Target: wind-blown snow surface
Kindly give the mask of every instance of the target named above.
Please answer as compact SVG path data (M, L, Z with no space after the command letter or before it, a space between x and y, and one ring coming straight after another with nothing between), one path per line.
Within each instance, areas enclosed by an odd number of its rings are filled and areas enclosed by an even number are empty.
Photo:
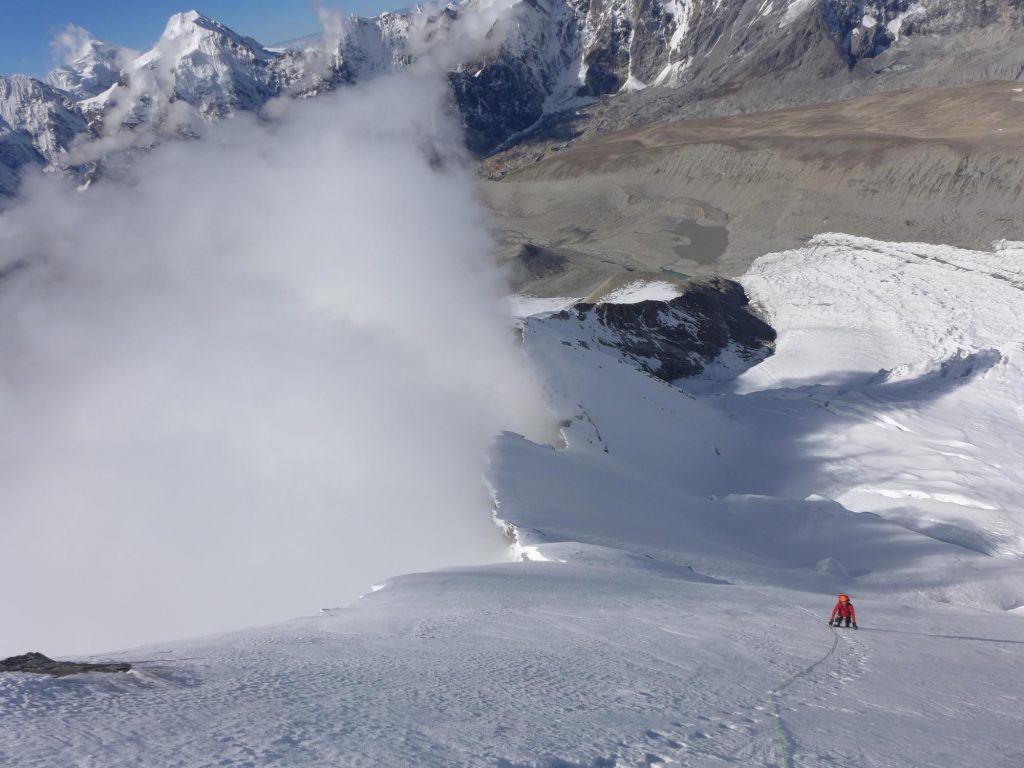
M694 766L1020 766L1024 720L1024 622L1006 611L1022 604L1024 569L1012 550L1023 520L1014 499L988 487L1003 473L1009 490L1023 427L1019 411L999 409L1024 393L1019 361L1020 251L1008 246L993 254L917 245L892 245L830 234L797 251L762 258L743 281L779 331L778 355L729 382L719 370L677 389L638 371L609 347L575 344L556 317L534 316L524 323L524 348L544 378L555 408L568 420L563 448L538 445L508 433L497 446L490 475L502 519L515 526L523 561L399 577L352 606L274 628L118 654L138 664L128 677L80 677L58 680L13 675L0 679L0 762L12 765L353 765L628 766L664 763ZM935 510L943 461L954 461L940 486L947 497L982 499L995 510L959 503L938 537L921 534ZM870 486L932 494L872 495L879 514L860 514L827 499ZM824 622L839 589L854 596L861 630L831 630ZM887 464L869 455L888 440Z

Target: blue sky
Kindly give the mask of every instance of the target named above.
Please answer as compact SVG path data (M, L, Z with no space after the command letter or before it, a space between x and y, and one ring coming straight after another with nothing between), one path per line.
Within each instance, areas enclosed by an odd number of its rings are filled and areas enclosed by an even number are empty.
M194 9L266 44L271 44L318 31L319 25L310 0L0 0L0 74L24 73L41 77L58 63L50 46L54 35L69 23L74 23L90 31L96 38L142 50L149 48L161 33L168 17L176 12ZM344 2L325 0L324 6L342 8L346 14L375 15L384 9L411 4L400 0L351 0Z

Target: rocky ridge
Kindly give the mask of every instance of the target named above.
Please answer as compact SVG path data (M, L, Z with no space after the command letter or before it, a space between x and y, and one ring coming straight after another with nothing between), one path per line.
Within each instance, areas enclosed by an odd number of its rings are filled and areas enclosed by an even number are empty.
M23 156L26 160L52 166L58 165L63 153L77 135L87 130L88 125L78 105L69 94L32 78L22 75L14 75L10 77L0 77L0 149L10 144L13 148L31 146L29 154Z
M133 667L127 663L96 663L53 660L39 652L30 652L0 660L0 673L18 673L43 674L55 677L62 677L70 675L88 673L108 673L129 672Z
M565 338L574 339L562 343L603 350L666 382L670 382L699 374L726 351L735 359L750 365L772 353L776 332L751 310L745 291L737 282L719 278L689 283L680 296L668 301L650 300L627 304L607 303L582 303L535 322L552 323L566 326Z

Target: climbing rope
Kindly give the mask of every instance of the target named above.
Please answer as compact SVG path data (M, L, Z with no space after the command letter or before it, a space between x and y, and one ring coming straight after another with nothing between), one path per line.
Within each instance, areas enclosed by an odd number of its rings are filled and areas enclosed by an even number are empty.
M783 684L769 691L768 696L770 708L770 713L775 723L775 742L779 757L780 768L790 768L790 747L784 731L778 698L780 694L800 679L807 676L819 666L827 661L836 651L839 639L838 632L830 625L830 630L833 635L833 644L827 653L808 667L799 671L786 680ZM812 613L800 607L796 606L808 613Z

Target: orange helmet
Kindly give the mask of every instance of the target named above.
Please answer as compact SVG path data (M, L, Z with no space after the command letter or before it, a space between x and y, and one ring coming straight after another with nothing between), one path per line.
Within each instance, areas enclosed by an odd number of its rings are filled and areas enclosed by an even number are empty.
M838 598L840 602L848 602L849 600L849 596L845 594L839 594Z

